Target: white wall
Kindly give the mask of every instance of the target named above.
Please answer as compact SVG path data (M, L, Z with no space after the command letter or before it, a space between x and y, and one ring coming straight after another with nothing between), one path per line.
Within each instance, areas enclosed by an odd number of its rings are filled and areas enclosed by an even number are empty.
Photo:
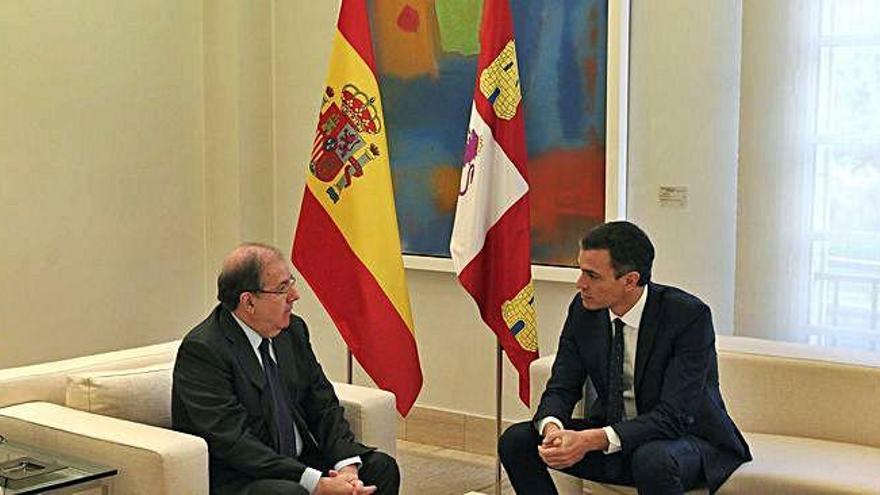
M205 3L205 126L206 250L206 288L212 302L216 293L216 276L222 259L235 246L243 241L272 242L274 223L274 191L272 57L272 3L268 0L255 0L244 2L233 0L212 0Z
M0 234L0 368L181 338L215 303L215 281L221 258L242 240L273 241L275 228L272 49L272 4L269 0L188 2L143 0L78 2L14 0L0 3L2 45L0 71L0 217L4 218Z
M155 0L64 2L45 0L11 0L0 2L0 223L0 367L167 340L191 323L204 304L204 238L202 38L202 3Z
M634 0L632 4L629 137L628 218L644 227L652 238L657 251L654 274L656 281L677 285L698 295L712 307L716 333L732 334L736 248L736 191L740 70L741 0L716 0L705 2L686 0L647 1ZM658 189L667 185L688 187L689 198L686 208L662 207L658 205Z

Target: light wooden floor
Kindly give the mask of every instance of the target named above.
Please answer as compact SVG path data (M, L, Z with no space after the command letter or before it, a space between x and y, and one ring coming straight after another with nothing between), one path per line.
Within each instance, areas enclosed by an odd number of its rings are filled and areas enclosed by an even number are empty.
M406 495L461 495L470 491L482 492L488 495L493 495L495 487L495 457L465 452L441 447L398 440L397 449L397 458L402 474L401 494ZM505 476L502 480L502 495L514 495Z

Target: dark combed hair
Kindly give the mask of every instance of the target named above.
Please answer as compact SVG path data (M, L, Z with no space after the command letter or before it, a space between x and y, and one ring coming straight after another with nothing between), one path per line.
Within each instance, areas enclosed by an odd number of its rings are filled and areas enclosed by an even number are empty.
M278 256L283 257L279 250L273 246L257 243L244 243L240 247L249 248L240 262L225 266L219 275L217 281L218 293L217 297L223 307L231 312L236 310L242 293L260 289L262 281L263 263L268 251Z
M651 279L652 264L655 254L654 247L646 233L634 224L626 221L615 221L606 223L592 228L581 241L581 250L608 250L616 278L635 270L639 274L638 286L646 285Z

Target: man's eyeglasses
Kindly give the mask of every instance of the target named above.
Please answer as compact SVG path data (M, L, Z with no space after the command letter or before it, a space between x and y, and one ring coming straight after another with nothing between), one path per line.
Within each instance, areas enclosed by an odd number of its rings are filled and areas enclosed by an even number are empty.
M288 280L285 281L280 284L274 289L263 289L261 288L247 291L249 292L269 294L288 294L293 287L296 281L295 277L291 276Z

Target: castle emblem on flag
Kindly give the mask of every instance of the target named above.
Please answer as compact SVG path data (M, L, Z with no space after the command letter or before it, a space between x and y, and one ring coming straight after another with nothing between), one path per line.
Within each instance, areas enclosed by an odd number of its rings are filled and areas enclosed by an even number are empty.
M323 97L321 111L313 146L309 170L317 179L331 184L325 192L334 204L340 200L343 190L351 186L354 178L363 176L363 166L380 155L379 147L371 141L371 137L380 133L382 128L378 110L375 105L375 98L359 90L355 85L349 83L343 86L340 97L336 97L337 93L332 87L328 86Z
M480 46L469 126L463 155L460 184L450 245L450 252L459 281L476 302L483 320L496 336L499 344L519 373L519 398L528 406L530 395L529 364L537 358L538 345L534 288L531 282L531 242L529 190L524 114L509 0L484 0L479 38Z
M536 314L534 306L534 292L533 285L530 281L512 300L505 301L502 306L502 315L505 322L509 329L523 349L529 351L536 352L538 348L536 325Z
M480 73L479 86L480 91L492 105L495 113L500 119L511 120L515 116L517 107L522 98L520 88L515 45L514 41L510 40L496 58Z

